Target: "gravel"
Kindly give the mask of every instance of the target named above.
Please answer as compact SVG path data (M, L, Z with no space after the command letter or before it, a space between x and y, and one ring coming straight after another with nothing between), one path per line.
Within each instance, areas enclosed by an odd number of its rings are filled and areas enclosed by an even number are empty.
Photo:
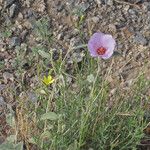
M51 0L46 1L42 0L25 0L27 1L19 0L2 0L5 1L5 6L0 8L0 15L0 20L5 28L0 28L0 32L4 29L2 32L8 31L12 33L9 37L3 37L1 33L0 39L3 51L3 58L6 67L2 69L0 76L2 80L0 83L0 91L4 91L5 89L4 85L8 85L13 82L17 85L16 81L20 81L19 74L16 78L15 74L17 70L12 69L11 62L15 62L16 56L16 48L25 45L26 48L19 49L19 55L22 51L26 52L22 58L21 62L28 62L29 56L31 61L34 63L32 50L36 48L40 44L48 50L53 50L54 60L57 60L61 50L65 55L68 48L77 47L86 44L93 33L98 31L110 34L117 40L117 51L114 56L111 72L111 78L115 79L111 83L113 89L120 85L120 82L129 83L122 85L130 86L130 82L133 78L137 78L137 76L143 67L145 67L142 60L149 61L150 33L150 2L143 0L134 0L128 1L129 4L122 3L121 0L119 3L113 0L90 0L86 1L76 0L55 1ZM46 31L53 35L52 42L42 41L40 36L36 34L36 22L42 20L42 19L49 20ZM79 48L70 52L67 58L72 64L70 66L75 62L82 62L84 57L87 52L87 48L83 49ZM102 73L106 70L108 66L111 66L111 59L107 61L101 61ZM36 102L37 96L32 92L27 96L31 101ZM33 89L38 80L33 84L32 81L35 75L34 72L32 78L28 77L28 83L31 84ZM32 65L31 68L26 70L27 72L32 70ZM83 20L78 24L82 16ZM134 3L138 3L135 5L129 5ZM130 65L126 65L127 61ZM45 22L41 25L45 25ZM7 55L4 55L5 51ZM71 70L71 66L69 69L68 70ZM1 13L2 8L3 13Z
M12 37L10 41L10 47L19 46L20 46L21 42L21 41L19 37Z
M143 5L142 5L144 10L146 11L150 11L150 2L144 2Z

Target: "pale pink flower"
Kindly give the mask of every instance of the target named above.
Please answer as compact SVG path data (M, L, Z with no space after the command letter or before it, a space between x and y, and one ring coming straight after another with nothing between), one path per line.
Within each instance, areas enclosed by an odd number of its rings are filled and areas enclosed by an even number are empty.
M116 43L114 37L113 39L112 35L106 34L99 32L95 33L94 33L90 39L88 43L88 49L92 57L99 57L105 59L106 59L110 58L113 54L115 47Z

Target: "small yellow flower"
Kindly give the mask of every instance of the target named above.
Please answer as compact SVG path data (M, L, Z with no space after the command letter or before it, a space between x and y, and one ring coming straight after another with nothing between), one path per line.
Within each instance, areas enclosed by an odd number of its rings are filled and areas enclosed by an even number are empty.
M46 76L48 77L44 76L43 81L43 82L45 85L49 85L53 83L54 81L53 77L50 75Z

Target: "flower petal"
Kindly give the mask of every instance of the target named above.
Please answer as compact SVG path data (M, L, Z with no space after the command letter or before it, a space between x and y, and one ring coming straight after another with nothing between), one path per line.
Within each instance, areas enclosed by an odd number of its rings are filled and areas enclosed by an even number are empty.
M111 35L107 34L103 36L102 39L102 46L106 48L107 50L105 54L101 56L101 58L106 59L110 58L113 54L116 44L115 40L114 39Z
M54 80L52 76L50 75L46 76L48 77L44 76L43 81L45 85L48 85L54 82Z
M102 39L104 35L104 34L100 32L98 33L94 33L90 39L88 43L88 49L91 55L91 56L95 57L98 56L97 52L96 51L98 48L102 46Z
M102 37L102 42L101 40L102 44L103 48L104 47L109 51L113 51L115 47L116 43L113 37L112 36L112 35L107 34Z
M111 49L112 50L107 50L105 54L101 56L101 58L106 59L110 58L113 54L114 51Z

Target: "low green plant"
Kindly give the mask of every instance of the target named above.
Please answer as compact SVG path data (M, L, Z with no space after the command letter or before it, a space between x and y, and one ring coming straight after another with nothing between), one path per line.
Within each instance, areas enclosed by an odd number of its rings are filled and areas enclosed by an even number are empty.
M91 148L101 150L117 150L136 149L136 145L140 142L140 140L143 136L143 130L147 123L143 119L144 111L141 105L140 95L137 94L140 93L147 87L147 83L145 79L140 77L133 87L133 92L130 93L131 97L128 97L128 93L123 95L118 87L113 101L113 105L108 106L110 97L109 96L110 91L110 87L108 83L104 77L100 75L101 69L99 60L94 60L87 56L81 64L74 63L73 67L74 73L71 75L66 73L63 66L63 70L56 69L59 68L57 62L53 63L53 67L55 67L55 77L55 82L48 86L47 86L42 83L37 89L37 93L39 96L38 102L41 104L32 112L36 113L37 119L37 123L36 125L39 130L38 134L35 134L32 138L37 146L41 149L52 149L50 150L69 149L82 150ZM73 81L70 85L68 82L68 77L71 77ZM91 78L90 83L88 76L92 74L95 78ZM142 88L136 88L140 86L142 84Z
M36 63L35 73L39 79L38 83L34 90L37 96L37 102L32 102L24 96L23 98L17 97L16 120L16 126L17 124L15 141L24 141L27 149L32 149L32 145L36 146L36 149L49 150L86 150L90 149L101 150L125 150L136 149L136 146L140 141L143 136L143 130L146 125L146 121L143 120L144 110L141 104L141 95L149 87L149 83L141 76L137 79L130 91L124 93L120 87L116 85L116 91L112 98L110 95L111 87L106 79L110 72L111 67L107 67L105 71L101 67L102 63L100 59L94 59L85 54L83 61L79 63L75 61L71 64L67 63L68 54L74 50L69 49L67 54L63 57L60 53L59 59L54 61L52 52L50 51L51 47L47 49L44 48L45 44L40 47L33 48L32 53L36 55L34 63ZM43 22L37 22L37 27L36 32L40 38L49 43L51 36L48 31L46 21ZM47 72L48 69L48 74L54 78L53 82L45 82L48 84L44 84L43 80L44 76ZM69 65L72 68L68 69ZM107 63L111 63L111 61Z

